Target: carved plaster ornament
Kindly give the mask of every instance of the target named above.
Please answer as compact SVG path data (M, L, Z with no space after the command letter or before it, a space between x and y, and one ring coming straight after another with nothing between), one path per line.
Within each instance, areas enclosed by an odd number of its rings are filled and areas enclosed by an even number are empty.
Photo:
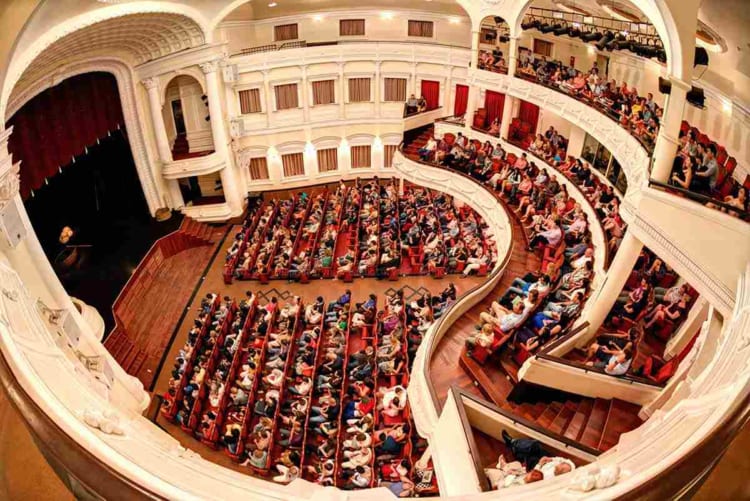
M0 175L0 209L4 208L7 204L11 202L15 196L19 191L20 185L19 176L20 168L20 164L11 165L11 166L4 174Z
M82 417L84 422L88 425L99 430L108 435L124 435L124 430L120 423L119 416L114 412L108 409L103 411L91 408L87 408L83 413Z
M573 477L571 481L570 488L577 491L588 492L595 489L601 489L610 487L619 481L621 471L619 466L615 465L611 466L601 467L595 464L575 470Z
M190 459L194 458L198 458L201 456L194 451L183 447L178 444L172 451L177 457Z

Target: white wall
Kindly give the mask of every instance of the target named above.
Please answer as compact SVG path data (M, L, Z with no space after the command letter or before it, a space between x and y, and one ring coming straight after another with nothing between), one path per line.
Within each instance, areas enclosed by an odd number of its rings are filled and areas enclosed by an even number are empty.
M297 23L299 40L310 42L349 41L394 41L429 42L466 47L471 47L471 29L468 17L439 15L429 12L391 10L392 19L385 19L380 11L352 9L354 10L325 12L317 15L303 15L253 21L227 21L220 24L217 29L215 39L227 41L229 53L233 54L243 49L266 45L274 43L274 26L286 24ZM365 36L339 37L339 23L340 19L365 19ZM434 38L408 37L408 20L434 21Z

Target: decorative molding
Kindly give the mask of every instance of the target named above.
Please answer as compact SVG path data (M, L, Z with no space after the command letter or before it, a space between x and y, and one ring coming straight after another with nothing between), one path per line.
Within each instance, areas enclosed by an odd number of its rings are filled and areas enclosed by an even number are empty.
M88 408L82 412L82 420L90 427L95 428L108 435L125 435L124 430L120 423L120 418L116 413L109 409L103 410Z
M159 82L158 78L153 77L149 77L142 80L141 81L141 82L147 90L149 90L158 89L159 83Z
M213 60L198 64L202 72L206 75L214 73L218 70L220 62L217 60Z

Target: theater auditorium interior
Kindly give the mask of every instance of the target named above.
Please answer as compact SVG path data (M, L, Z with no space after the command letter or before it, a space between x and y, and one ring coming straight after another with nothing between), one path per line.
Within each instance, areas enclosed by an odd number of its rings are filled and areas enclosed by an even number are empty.
M235 0L6 0L0 3L0 444L0 500L137 499L365 500L427 497L465 499L750 499L750 211L750 42L750 2L744 0Z

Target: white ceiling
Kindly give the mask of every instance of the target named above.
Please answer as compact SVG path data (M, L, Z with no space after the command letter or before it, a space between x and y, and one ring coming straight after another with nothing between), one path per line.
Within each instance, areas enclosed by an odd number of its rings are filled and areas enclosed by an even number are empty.
M12 95L16 95L40 78L53 73L57 67L82 61L98 56L109 56L118 57L134 65L140 64L176 52L203 44L204 40L203 32L197 24L188 18L180 15L151 13L149 14L136 14L103 21L65 36L48 47L28 66L15 86Z

